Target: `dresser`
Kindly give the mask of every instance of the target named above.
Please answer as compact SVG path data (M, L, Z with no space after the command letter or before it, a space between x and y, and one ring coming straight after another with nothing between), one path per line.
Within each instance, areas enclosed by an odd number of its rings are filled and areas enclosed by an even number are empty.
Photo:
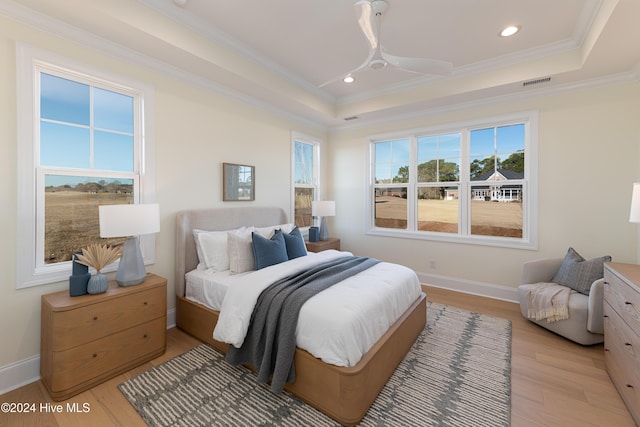
M327 240L323 240L314 242L305 242L306 247L308 252L318 252L330 249L340 250L340 239L331 237Z
M144 282L136 286L121 287L110 281L108 291L102 294L70 297L68 290L41 296L41 343L40 372L42 380L52 398L57 401L66 399L163 354L166 347L166 279L149 273Z
M605 263L604 275L605 281L604 299L605 359L607 370L610 376L636 423L640 426L640 277L640 266L635 264Z

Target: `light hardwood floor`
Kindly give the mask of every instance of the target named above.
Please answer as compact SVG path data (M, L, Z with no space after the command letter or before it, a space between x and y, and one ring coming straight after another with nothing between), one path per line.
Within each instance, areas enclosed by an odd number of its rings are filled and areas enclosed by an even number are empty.
M522 318L517 304L469 295L435 288L427 287L428 300L508 319L512 321L512 426L556 426L560 427L581 426L635 426L634 422L606 373L602 345L583 347L555 335ZM66 401L53 403L40 381L0 396L0 402L19 402L36 405L35 413L12 414L0 413L0 427L9 426L145 426L144 422L117 389L118 384L199 344L197 340L175 328L168 331L167 353L160 357ZM62 404L63 409L61 413L46 412L46 404ZM79 409L88 408L88 412L74 413L67 410L67 406L76 403Z

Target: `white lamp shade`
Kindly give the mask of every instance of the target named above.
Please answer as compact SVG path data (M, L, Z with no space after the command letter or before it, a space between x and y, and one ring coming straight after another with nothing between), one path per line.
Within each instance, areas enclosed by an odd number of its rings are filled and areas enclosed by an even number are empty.
M632 198L630 212L630 217L629 221L633 223L640 223L640 183L634 183L633 186Z
M335 216L335 201L312 201L312 215L318 217L330 217Z
M122 205L103 205L99 207L100 236L104 238L115 237L124 237L155 233L160 231L159 204L124 204Z

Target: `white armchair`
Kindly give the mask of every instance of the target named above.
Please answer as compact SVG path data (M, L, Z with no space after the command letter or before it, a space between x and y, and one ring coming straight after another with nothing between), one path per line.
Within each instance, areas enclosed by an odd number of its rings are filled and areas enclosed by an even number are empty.
M569 319L549 323L545 320L529 320L557 334L583 345L590 345L600 343L604 341L603 311L604 279L597 279L591 286L589 296L576 292L571 294L569 301ZM551 282L563 263L563 258L549 258L525 262L523 266L521 284L535 284L541 282ZM519 287L519 300L523 316L527 319L527 307L522 287Z

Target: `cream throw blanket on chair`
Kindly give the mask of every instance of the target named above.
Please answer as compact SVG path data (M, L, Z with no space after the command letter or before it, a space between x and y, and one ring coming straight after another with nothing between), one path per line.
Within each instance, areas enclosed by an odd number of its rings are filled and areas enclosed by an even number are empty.
M537 320L545 320L549 323L562 320L569 319L568 303L570 295L573 291L569 288L555 283L538 283L536 284L529 284L521 285L525 291L528 313L529 318Z

